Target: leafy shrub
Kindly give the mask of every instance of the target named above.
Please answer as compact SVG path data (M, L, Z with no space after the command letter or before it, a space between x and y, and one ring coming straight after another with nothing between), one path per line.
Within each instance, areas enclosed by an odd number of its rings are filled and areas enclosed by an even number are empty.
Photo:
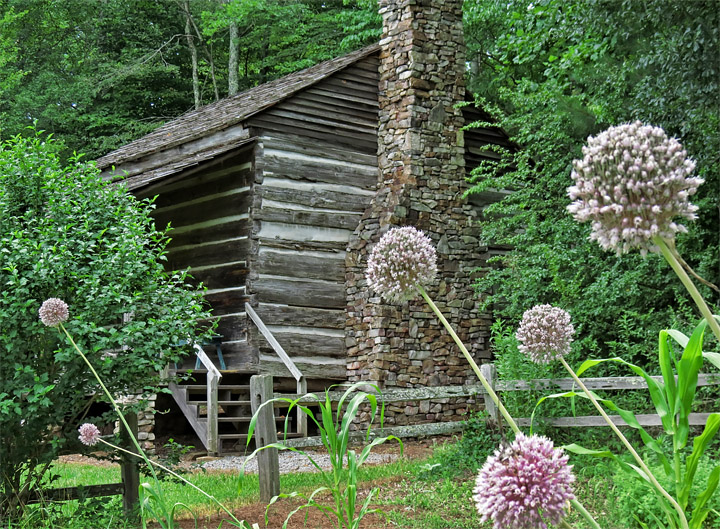
M97 382L68 342L54 329L46 328L37 317L42 301L52 297L62 298L73 308L66 325L114 395L155 393L161 369L182 353L170 345L197 334L197 320L207 317L200 292L186 288L184 274L167 275L162 264L167 235L154 229L149 202L138 202L121 186L105 184L94 164L81 163L77 156L64 168L57 157L57 144L37 133L33 138L16 137L0 145L0 282L3 286L0 301L0 421L4 441L0 445L0 512L20 507L29 491L39 486L50 462L75 443L77 424L85 412L89 395L100 395Z

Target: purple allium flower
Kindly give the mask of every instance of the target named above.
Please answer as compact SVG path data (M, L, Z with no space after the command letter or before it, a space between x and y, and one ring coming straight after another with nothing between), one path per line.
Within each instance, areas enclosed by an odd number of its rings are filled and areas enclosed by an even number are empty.
M413 227L408 226L390 229L380 240L373 249L369 257L366 275L369 286L389 302L400 302L414 297L416 291L414 286L429 283L437 273L436 252L430 239L420 231Z
M568 465L568 456L560 449L554 448L552 441L546 437L534 435L528 437L519 432L511 446L496 450L493 456L489 457L479 472L473 497L481 517L481 522L492 520L494 529L547 529L548 524L556 525L564 517L568 502L574 499L572 484L576 479L571 471L572 466Z
M100 432L96 425L89 423L85 423L79 427L79 440L84 444L88 446L92 446L98 443L100 436Z
M520 343L518 349L536 363L548 363L564 356L570 352L570 345L573 339L574 330L569 313L562 309L547 304L535 306L524 312L516 336Z
M579 222L592 221L591 239L597 241L605 250L614 250L619 254L638 248L643 255L658 248L651 240L655 235L667 240L673 240L676 233L688 231L684 226L673 221L677 217L694 220L697 208L687 200L704 180L691 175L695 168L695 162L687 157L687 153L676 139L667 137L663 129L636 122L609 128L595 137L589 137L587 146L583 147L583 159L573 161L572 177L576 184L568 188L568 194L574 202L567 208Z
M39 316L43 324L50 327L54 327L67 320L69 316L68 306L65 302L57 298L50 298L44 301L39 310Z

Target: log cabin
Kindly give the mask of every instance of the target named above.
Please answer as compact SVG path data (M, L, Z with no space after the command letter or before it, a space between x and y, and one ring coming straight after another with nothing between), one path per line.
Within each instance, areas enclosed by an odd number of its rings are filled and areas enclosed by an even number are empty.
M489 145L511 146L503 131L493 127L462 128L467 123L491 118L473 105L458 108L458 103L473 100L466 90L461 0L380 0L385 32L379 43L292 74L190 112L96 161L108 180L121 180L138 198L155 197L154 219L159 227L172 226L167 265L171 269L190 269L192 276L206 287L205 298L212 308L221 342L204 348L205 356L224 378L214 402L233 429L230 433L204 419L192 425L210 451L222 451L242 437L240 422L247 418L246 380L231 376L266 372L318 390L332 383L365 381L387 387L457 386L472 381L474 376L429 311L420 301L393 308L368 291L363 272L370 247L390 226L412 224L425 231L437 245L440 259L439 278L429 290L479 361L488 357L489 315L478 312L472 276L496 250L480 240L475 221L483 204L498 197L492 193L465 200L466 176L483 159L494 156ZM459 420L467 405L461 402L428 403L425 409L400 404L388 409L387 422L397 425ZM204 383L172 390L188 417L212 402ZM208 431L220 439L207 446Z

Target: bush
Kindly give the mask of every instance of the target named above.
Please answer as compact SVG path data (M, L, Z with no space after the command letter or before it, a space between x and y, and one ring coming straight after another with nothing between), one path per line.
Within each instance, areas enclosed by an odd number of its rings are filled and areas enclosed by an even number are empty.
M28 492L39 486L50 462L62 451L77 445L77 426L87 410L89 396L99 395L98 386L82 360L55 329L47 328L38 320L38 309L45 298L59 297L68 303L71 313L66 325L113 394L119 395L156 393L160 370L169 362L177 361L180 351L170 346L197 334L197 321L208 316L202 306L201 292L187 288L184 273L170 276L163 270L164 250L168 240L165 233L156 231L149 213L150 202L138 202L123 187L104 183L95 165L81 162L77 156L64 168L57 157L58 144L37 134L31 138L16 137L0 145L0 323L0 430L4 435L0 448L0 513L18 507Z

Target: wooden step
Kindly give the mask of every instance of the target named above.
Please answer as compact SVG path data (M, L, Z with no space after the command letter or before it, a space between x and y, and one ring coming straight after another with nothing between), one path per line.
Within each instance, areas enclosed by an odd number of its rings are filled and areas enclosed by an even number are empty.
M246 406L250 406L252 401L247 400L227 401L219 400L218 403L219 406L240 406L238 405ZM193 405L200 406L207 406L207 400L189 400L188 403Z
M219 434L218 437L221 440L234 440L247 439L247 434L235 433L229 434ZM299 438L303 436L298 433L289 432L285 438ZM282 434L278 435L279 440L282 440Z
M235 423L242 423L249 424L251 420L251 417L236 417L220 416L218 418L218 422ZM285 422L285 417L275 417L276 422Z
M218 386L218 390L243 391L249 391L250 387L249 385L236 384L230 385L222 385L222 384ZM188 389L190 391L207 391L207 384L180 384L179 387Z

